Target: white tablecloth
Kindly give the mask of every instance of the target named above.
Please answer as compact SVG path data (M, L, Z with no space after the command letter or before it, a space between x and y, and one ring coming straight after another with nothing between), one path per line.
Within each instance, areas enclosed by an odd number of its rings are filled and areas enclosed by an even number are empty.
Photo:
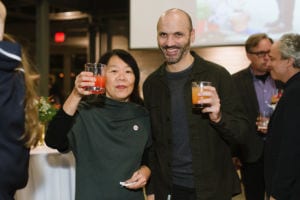
M15 198L17 200L75 200L75 163L73 153L61 154L55 150L49 148L45 146L39 146L30 152L29 175L29 179L27 185L24 189L17 191Z

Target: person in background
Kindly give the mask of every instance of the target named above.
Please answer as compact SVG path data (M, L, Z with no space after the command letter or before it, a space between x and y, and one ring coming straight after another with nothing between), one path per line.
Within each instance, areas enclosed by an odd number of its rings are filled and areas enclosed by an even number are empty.
M290 33L284 35L272 45L270 53L270 63L269 61L270 72L273 79L282 81L284 84L284 91L279 101L271 118L268 129L268 133L265 146L265 155L264 159L265 163L265 176L267 196L272 200L296 200L300 199L300 133L300 125L299 121L300 105L300 35Z
M148 199L196 200L229 200L234 195L240 192L240 182L231 159L229 143L243 143L245 138L243 134L248 127L248 122L239 108L239 104L232 79L228 71L224 68L214 63L205 60L192 51L190 46L195 38L195 33L190 16L185 11L176 8L165 11L160 17L157 26L157 39L158 45L166 61L154 72L148 76L143 86L143 90L145 106L149 109L151 118L152 138L153 143L149 155L149 165L152 171L151 180L147 189ZM214 86L208 86L205 92L198 94L208 96L206 99L202 99L199 103L210 104L199 112L192 110L191 84L193 80L211 81Z
M264 130L259 130L256 124L259 113L267 112L271 114L272 110L270 106L272 95L276 93L277 90L275 82L270 75L268 66L269 58L268 54L270 50L273 41L266 33L258 33L249 36L245 43L245 48L247 57L251 64L246 68L232 75L238 89L239 95L248 118L251 123L251 128L247 130L252 137L247 138L247 143L234 148L233 157L234 162L241 171L241 176L245 191L245 196L247 200L265 200L265 194L264 170L263 159L263 151L266 133Z
M63 95L60 87L58 83L57 82L55 74L49 74L49 96L51 103L52 103L57 107L59 108L63 102Z
M16 190L23 188L27 184L28 176L29 152L31 147L36 145L40 139L41 135L38 128L40 128L38 118L36 86L32 76L35 75L32 70L28 57L24 48L21 51L21 46L10 36L0 32L1 39L0 40L0 161L0 200L13 200ZM0 30L4 31L5 18L6 14L6 8L0 0Z
M142 187L145 186L150 175L150 169L146 166L147 156L147 149L150 144L150 124L148 111L142 105L143 103L140 97L138 88L140 76L138 66L134 58L127 52L123 50L118 49L105 53L100 59L100 63L105 64L104 74L106 81L106 92L104 96L99 95L92 98L85 98L92 93L84 88L95 85L95 79L92 73L83 71L76 77L74 89L66 100L62 107L57 114L49 124L45 139L46 144L50 147L57 149L61 152L72 151L76 160L76 200L120 199L131 200L142 200L144 197ZM125 182L126 186L122 187L119 182Z

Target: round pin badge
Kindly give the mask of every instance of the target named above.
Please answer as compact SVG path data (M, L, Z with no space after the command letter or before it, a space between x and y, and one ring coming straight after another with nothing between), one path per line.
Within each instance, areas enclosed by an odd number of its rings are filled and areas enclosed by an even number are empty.
M133 128L134 131L138 131L139 130L139 126L138 125L134 125Z

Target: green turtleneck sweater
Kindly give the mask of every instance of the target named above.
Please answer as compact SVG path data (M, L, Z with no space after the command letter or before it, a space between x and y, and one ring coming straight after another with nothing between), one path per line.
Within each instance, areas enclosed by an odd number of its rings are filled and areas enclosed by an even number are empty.
M75 120L71 130L67 133L69 145L69 149L72 150L76 160L76 200L114 200L118 199L133 200L143 200L143 195L142 190L130 190L120 186L119 182L129 179L135 171L139 169L143 153L148 143L150 132L150 126L148 112L142 106L128 102L119 102L104 97L104 104L83 104L79 107L74 120ZM47 135L54 131L52 127L52 131L47 130Z

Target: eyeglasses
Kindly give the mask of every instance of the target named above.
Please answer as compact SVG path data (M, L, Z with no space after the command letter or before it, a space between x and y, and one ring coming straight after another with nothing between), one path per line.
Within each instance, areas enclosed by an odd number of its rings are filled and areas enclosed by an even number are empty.
M252 52L250 51L247 53L252 54L253 54L261 58L264 57L270 53L270 51L264 51Z

